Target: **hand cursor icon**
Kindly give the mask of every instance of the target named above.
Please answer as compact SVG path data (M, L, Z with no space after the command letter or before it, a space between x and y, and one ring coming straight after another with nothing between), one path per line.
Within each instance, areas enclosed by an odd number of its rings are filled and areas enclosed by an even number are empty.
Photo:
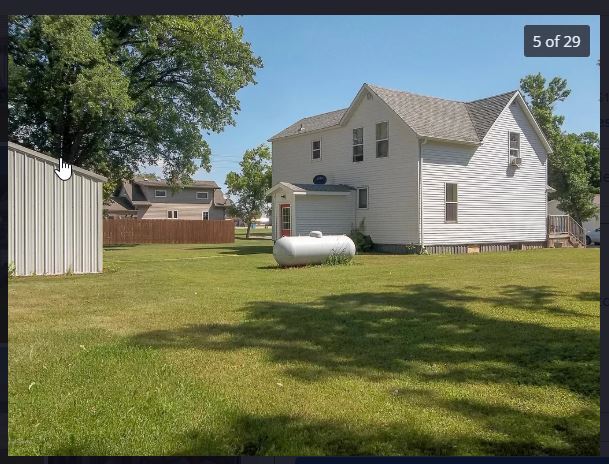
M71 177L72 173L72 168L71 164L63 162L63 161L60 157L59 162L59 169L55 169L55 172L58 177L63 181L67 181Z

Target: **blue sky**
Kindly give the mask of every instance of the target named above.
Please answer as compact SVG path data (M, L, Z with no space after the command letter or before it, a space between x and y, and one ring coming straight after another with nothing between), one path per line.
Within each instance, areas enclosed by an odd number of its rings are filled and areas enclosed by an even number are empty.
M236 127L229 126L222 133L205 136L212 149L212 172L199 170L193 178L214 180L223 187L227 172L240 169L238 164L245 150L263 143L274 134L302 117L347 107L364 82L421 94L466 101L489 96L518 88L520 78L528 74L540 72L548 78L559 76L567 79L572 92L567 101L557 105L557 111L566 116L564 128L571 132L598 131L600 115L599 102L600 71L596 63L600 55L600 24L598 16L245 16L233 18L233 24L243 26L246 41L251 43L253 51L263 59L264 67L256 74L257 83L239 91L241 110L236 117ZM523 54L523 27L527 24L588 24L591 28L591 54L589 58L526 58ZM146 170L161 172L157 167Z

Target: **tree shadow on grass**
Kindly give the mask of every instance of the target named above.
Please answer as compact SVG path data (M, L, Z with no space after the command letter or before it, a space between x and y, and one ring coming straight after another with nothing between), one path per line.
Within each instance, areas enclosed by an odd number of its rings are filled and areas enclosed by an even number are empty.
M482 303L518 309L551 311L560 317L580 317L567 309L543 305L556 301L550 288L531 289L520 294L509 285L496 297L487 297L426 285L411 285L398 291L378 293L361 292L327 296L307 304L263 301L247 304L245 321L239 324L193 324L170 330L156 330L138 334L131 339L131 343L161 348L196 348L221 351L248 348L262 348L270 362L285 364L288 373L305 380L313 380L326 376L355 373L372 378L400 372L414 372L425 377L465 382L515 380L528 385L556 385L570 389L574 393L598 397L599 381L599 336L598 331L545 326L537 323L488 317L467 309L468 304ZM424 367L442 365L442 371ZM537 305L531 303L532 294L536 295Z
M391 422L369 426L365 424L347 424L329 420L316 420L285 415L251 415L243 414L233 419L228 434L211 436L196 429L191 430L178 440L183 446L175 450L175 455L204 455L219 449L225 449L227 454L244 455L304 455L345 456L400 455L435 456L468 455L510 455L514 456L537 455L597 455L599 435L582 427L579 418L567 417L562 420L542 415L521 413L510 409L497 408L490 410L484 410L485 418L495 423L497 432L510 434L524 422L529 423L515 435L493 440L461 432L440 435L431 433L419 424L405 420L399 423ZM543 430L536 429L540 424L550 425ZM465 402L465 406L457 405L458 411L470 406ZM445 406L450 409L456 405L450 404Z
M494 297L426 285L410 285L397 290L378 293L365 292L330 295L308 303L258 301L246 305L244 322L237 324L195 324L172 330L157 330L138 334L131 339L133 344L161 348L189 348L224 351L256 348L263 352L268 362L282 365L286 374L302 382L312 382L342 375L355 375L374 381L404 375L432 385L440 382L454 390L464 392L474 384L488 385L487 395L476 402L465 399L448 400L426 390L415 394L429 396L428 403L483 422L491 430L497 430L509 438L498 443L478 441L470 443L480 454L577 454L582 451L593 452L598 448L598 417L594 405L599 399L599 331L556 326L562 317L568 322L581 315L555 303L563 294L550 287L521 288L506 285ZM575 416L546 417L532 412L495 405L491 398L493 385L504 390L521 386L554 387L571 392L590 404ZM365 430L360 437L353 430L330 424L296 423L296 433L305 436L322 427L338 427L334 433L344 448L336 449L327 443L321 443L320 454L376 454L366 443L385 439ZM390 448L387 454L452 454L456 442L444 440L439 443L431 437L418 438L412 430L415 438L409 437L404 448ZM480 304L499 307L507 314L504 320L501 312L484 315L476 311ZM526 322L510 316L510 310L532 312ZM535 432L535 436L523 437L522 428ZM545 326L542 317L552 317ZM405 424L396 424L394 434Z
M273 254L273 246L272 242L267 245L234 245L212 246L200 246L189 248L189 250L223 250L218 252L220 255L246 255L269 254Z

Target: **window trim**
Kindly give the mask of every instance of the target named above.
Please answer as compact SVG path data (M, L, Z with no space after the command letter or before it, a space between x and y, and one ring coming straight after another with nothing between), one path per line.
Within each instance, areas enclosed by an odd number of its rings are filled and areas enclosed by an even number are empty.
M320 137L319 139L317 139L311 140L311 160L314 161L321 161L322 157L322 141ZM314 157L314 152L318 150L313 148L315 142L319 142L319 150L318 148L319 153L319 157L317 158Z
M209 192L205 191L197 191L196 194L196 199L199 200L209 200ZM201 198L200 199L199 194L205 194L205 198Z
M389 156L389 122L388 120L386 121L380 121L375 124L375 136L376 140L375 144L376 150L376 158L388 158ZM378 134L377 127L379 124L383 124L383 123L387 125L387 137L384 139L378 139ZM387 154L383 156L379 156L378 143L384 141L388 142L387 143Z
M167 210L167 219L171 219L174 220L179 219L179 210Z
M364 128L362 127L357 127L359 128L354 128L352 134L353 135L352 142L352 162L363 162L364 160ZM362 134L361 139L361 143L356 144L355 141L355 131L359 130L361 129ZM354 152L355 147L358 147L361 146L362 151L361 155L357 155L357 156L361 156L361 159L356 160L355 157L356 156Z
M521 133L516 131L508 131L508 162L512 163L510 162L514 158L519 158L521 153L521 139L522 141ZM518 136L518 148L512 148L512 143L511 139L512 134L517 134ZM512 155L512 150L516 150L518 154L514 155Z
M459 207L458 194L459 188L457 182L444 182L444 222L448 224L454 224L458 223L459 215ZM447 185L456 185L456 201L447 201ZM456 204L456 220L447 220L447 204Z
M369 190L368 186L362 186L356 188L357 195L356 200L357 209L360 210L368 210L369 208ZM362 190L366 190L366 206L361 208L360 203L360 191Z
M155 198L166 198L167 196L167 190L165 189L155 189ZM163 192L163 195L160 195L157 193L162 192Z
M209 211L202 211L202 220L210 220L209 217ZM207 218L205 218L205 215L207 215Z

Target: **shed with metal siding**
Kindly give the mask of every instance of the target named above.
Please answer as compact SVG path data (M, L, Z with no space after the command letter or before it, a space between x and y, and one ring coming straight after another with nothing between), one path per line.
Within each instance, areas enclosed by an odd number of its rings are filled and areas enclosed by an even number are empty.
M103 263L103 201L102 186L107 179L101 175L73 166L71 178L66 181L59 180L54 171L59 166L59 160L13 143L8 143L8 219L9 225L8 238L9 264L15 265L15 275L34 275L76 273L102 273Z

